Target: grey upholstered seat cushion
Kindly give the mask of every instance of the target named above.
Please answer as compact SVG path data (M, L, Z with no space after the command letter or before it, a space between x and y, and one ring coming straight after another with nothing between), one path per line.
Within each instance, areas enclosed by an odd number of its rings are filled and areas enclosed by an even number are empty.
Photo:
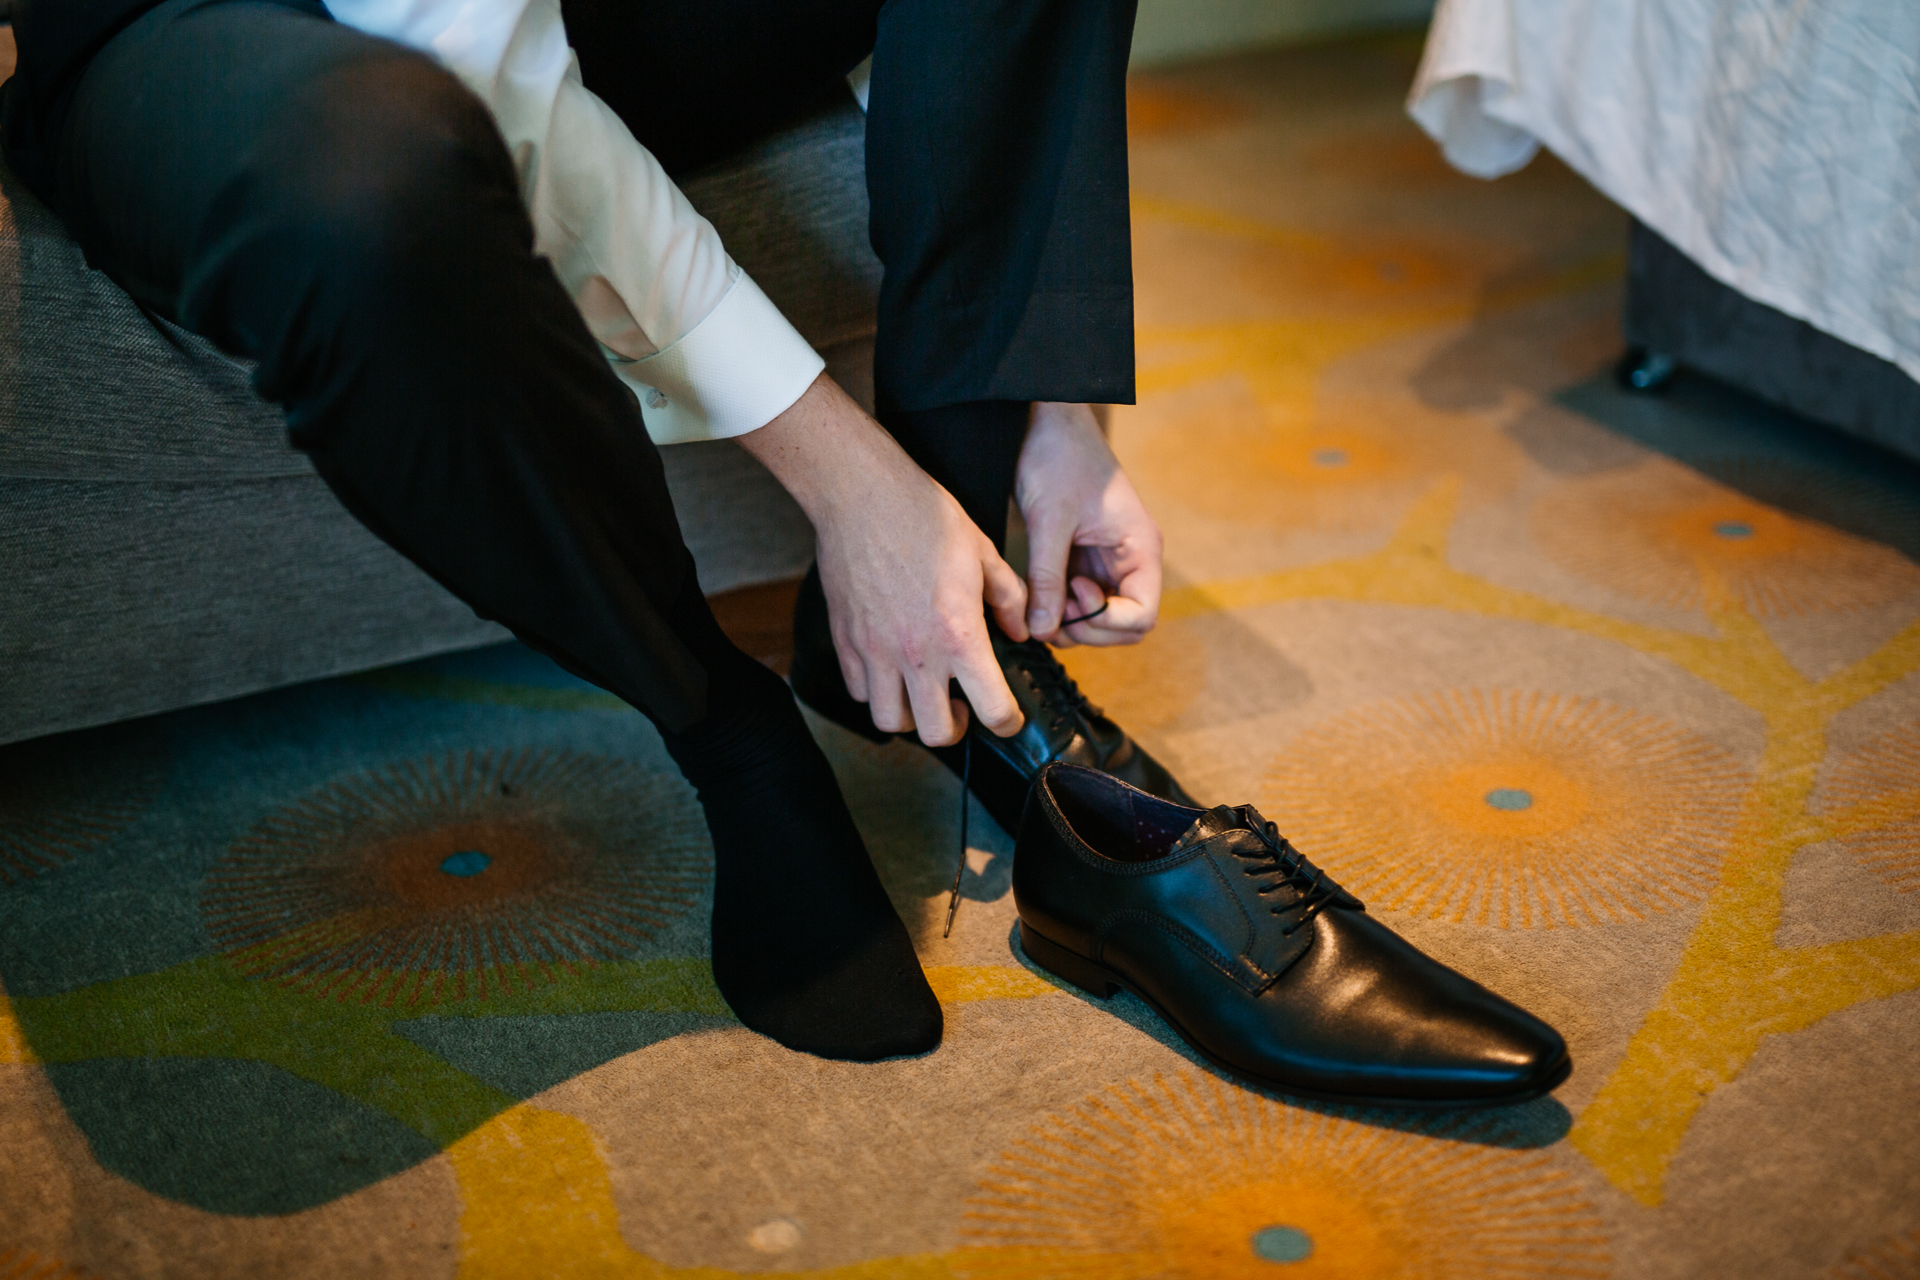
M349 518L285 437L278 412L251 395L247 368L197 338L147 317L102 274L89 270L55 218L0 167L0 705L0 742L183 706L498 639L505 633L481 620ZM862 117L851 101L685 183L689 196L720 230L730 250L829 361L829 370L861 398L870 396L871 340L879 267L867 246ZM796 574L811 555L810 529L790 498L735 445L714 441L664 450L677 508L709 592Z

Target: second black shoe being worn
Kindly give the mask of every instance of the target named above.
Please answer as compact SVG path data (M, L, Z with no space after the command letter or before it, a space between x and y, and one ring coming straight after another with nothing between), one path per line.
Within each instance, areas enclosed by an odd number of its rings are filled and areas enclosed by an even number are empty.
M999 738L973 717L966 732L972 748L970 787L991 816L1010 834L1018 828L1031 783L1042 767L1056 760L1097 769L1154 796L1191 807L1196 804L1170 773L1084 695L1044 642L1015 642L988 622L995 653L1026 722L1012 737ZM853 699L846 686L832 642L827 606L816 565L803 580L796 603L791 683L797 698L827 719L879 743L896 735L875 728L867 705ZM932 749L957 774L962 773L962 746Z
M1549 1025L1421 952L1378 921L1289 844L1250 806L1201 810L1160 800L1092 769L1056 764L1040 772L1016 843L1013 882L1023 947L1032 961L1100 997L1124 988L1144 1000L1203 1056L1233 1076L1287 1093L1350 1104L1436 1107L1510 1104L1540 1096L1565 1080L1572 1069L1565 1042Z

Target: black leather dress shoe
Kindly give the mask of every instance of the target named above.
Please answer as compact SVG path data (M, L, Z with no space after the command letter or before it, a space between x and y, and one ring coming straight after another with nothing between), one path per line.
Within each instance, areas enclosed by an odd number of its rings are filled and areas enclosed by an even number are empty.
M1232 1076L1286 1093L1351 1104L1436 1107L1509 1104L1540 1096L1564 1081L1572 1068L1564 1040L1545 1023L1420 952L1378 921L1287 843L1251 806L1200 810L1156 799L1092 769L1054 764L1037 777L1016 846L1012 877L1023 947L1033 962L1102 998L1124 988L1148 1003L1199 1053Z
M1048 762L1063 761L1095 768L1154 796L1192 807L1196 803L1167 771L1084 696L1044 642L1014 642L989 623L993 647L1026 722L1012 737L1000 738L972 718L968 730L972 753L970 787L991 816L1009 833L1017 829L1033 778ZM867 705L853 699L846 687L832 641L825 598L815 567L803 582L796 601L791 685L799 700L829 720L879 743L897 736L875 728ZM959 744L932 751L958 775L964 772L964 754Z

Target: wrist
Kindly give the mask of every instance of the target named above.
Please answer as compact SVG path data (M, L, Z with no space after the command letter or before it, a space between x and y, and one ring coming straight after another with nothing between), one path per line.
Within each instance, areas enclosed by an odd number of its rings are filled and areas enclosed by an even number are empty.
M1092 496L1104 490L1121 467L1090 405L1075 403L1034 402L1028 430L1016 467L1014 499L1024 515L1043 502L1066 505L1078 517L1087 514L1079 509Z
M825 374L820 375L795 404L762 427L735 437L743 448L769 469L818 529L847 505L872 495L875 485L897 481L900 469L917 470L884 429Z

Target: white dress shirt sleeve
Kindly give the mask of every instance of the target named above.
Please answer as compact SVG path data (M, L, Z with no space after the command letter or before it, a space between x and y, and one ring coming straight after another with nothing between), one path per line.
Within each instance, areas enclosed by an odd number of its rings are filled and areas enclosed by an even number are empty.
M585 88L565 34L558 0L325 0L337 21L428 53L462 80L488 107L506 140L534 226L536 251L547 258L622 378L638 393L648 433L658 443L735 436L756 429L796 402L825 364L747 275L727 255L717 234L606 104Z

